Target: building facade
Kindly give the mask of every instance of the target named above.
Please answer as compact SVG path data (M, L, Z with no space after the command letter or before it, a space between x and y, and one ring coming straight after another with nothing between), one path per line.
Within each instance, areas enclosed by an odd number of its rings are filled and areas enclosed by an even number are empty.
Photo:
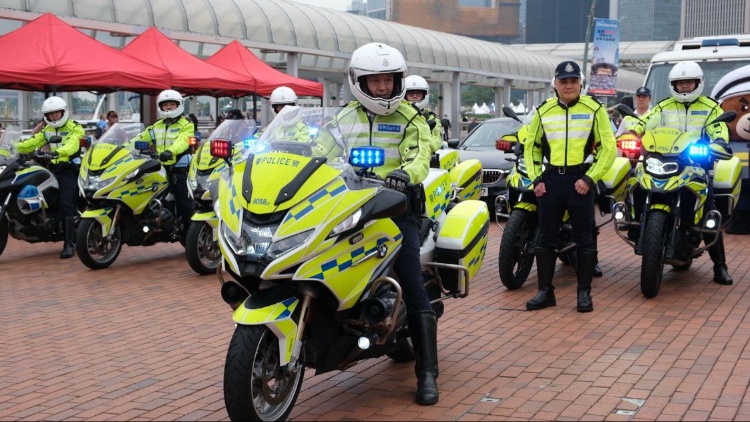
M584 42L588 20L593 0L559 0L555 1L543 0L526 0L526 44L543 43L569 43ZM596 4L594 18L610 18L610 2L606 0L598 0Z
M681 12L682 0L619 0L616 17L620 22L620 41L674 41L680 38Z
M731 34L750 33L750 0L713 0L709 1L699 0L682 0L682 18L680 38L690 38L700 36L726 35Z

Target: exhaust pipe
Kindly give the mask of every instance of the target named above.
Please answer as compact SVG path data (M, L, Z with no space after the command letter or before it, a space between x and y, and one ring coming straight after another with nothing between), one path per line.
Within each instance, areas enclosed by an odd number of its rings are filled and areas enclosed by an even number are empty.
M239 284L234 281L228 281L223 283L221 287L221 296L224 301L234 310L238 308L243 301L249 297L249 293Z

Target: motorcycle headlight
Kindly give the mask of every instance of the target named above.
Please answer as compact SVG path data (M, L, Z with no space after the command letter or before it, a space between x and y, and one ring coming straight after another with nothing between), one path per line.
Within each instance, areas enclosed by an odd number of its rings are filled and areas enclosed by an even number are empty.
M81 176L79 177L82 187L87 190L99 190L107 186L113 182L117 177L110 177L105 179L101 179L99 175L89 175L85 178Z
M329 237L333 237L354 227L357 225L362 215L362 209L360 208L348 217L343 221L335 226L332 231L329 235Z
M272 238L277 226L272 226L258 227L247 224L243 224L240 235L236 236L226 225L222 224L221 231L222 235L236 255L259 257L265 254L268 250L271 244Z
M310 230L278 240L272 243L267 253L272 259L274 259L285 254L294 248L304 243L308 240L315 230L311 228Z
M665 176L675 174L679 171L679 164L675 162L663 162L659 159L655 157L650 157L645 160L646 171L651 174L657 176Z

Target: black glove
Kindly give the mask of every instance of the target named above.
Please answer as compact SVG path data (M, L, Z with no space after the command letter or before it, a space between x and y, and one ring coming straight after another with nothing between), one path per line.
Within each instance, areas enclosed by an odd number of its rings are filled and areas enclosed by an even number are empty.
M55 151L53 151L48 153L47 152L46 156L52 158L52 159L60 157L59 156L59 152Z
M159 154L159 160L163 162L166 162L172 159L173 157L173 153L170 151L165 151Z
M404 170L400 169L396 169L389 173L386 177L384 183L385 187L396 190L401 192L405 192L407 190L410 179L409 175Z

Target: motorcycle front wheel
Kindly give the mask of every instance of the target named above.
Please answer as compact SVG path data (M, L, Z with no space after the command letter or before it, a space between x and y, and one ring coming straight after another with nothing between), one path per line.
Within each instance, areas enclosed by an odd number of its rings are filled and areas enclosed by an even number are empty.
M509 290L514 290L523 286L532 268L535 256L532 246L536 229L536 213L521 209L513 209L503 231L499 249L498 264L499 275L502 283Z
M291 369L289 364L281 368L277 337L265 326L251 326L237 325L228 349L224 371L224 399L227 412L231 420L275 421L286 419L291 412L301 388L305 369L301 364Z
M659 292L663 274L664 260L664 248L665 230L667 222L667 216L664 212L656 211L651 211L648 216L643 240L641 276L641 290L643 295L648 298L656 297Z
M83 264L92 269L101 269L109 266L117 259L122 247L122 238L119 225L114 227L114 232L109 239L102 234L102 227L100 223L94 219L87 218L82 220L79 224L76 233L76 251L78 256Z
M213 229L209 224L201 221L191 223L187 232L185 243L186 258L191 268L199 275L204 275L215 274L222 258L218 244L213 238Z

